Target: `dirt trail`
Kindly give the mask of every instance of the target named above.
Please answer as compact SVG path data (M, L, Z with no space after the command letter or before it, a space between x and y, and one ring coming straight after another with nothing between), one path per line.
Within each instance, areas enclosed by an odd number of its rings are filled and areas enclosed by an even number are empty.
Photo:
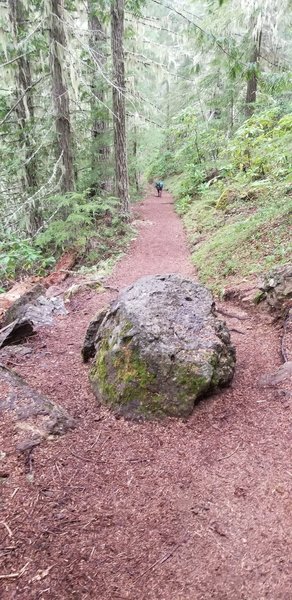
M88 321L97 310L116 295L108 290L105 294L89 292L73 298L68 315L59 319L55 327L47 330L30 342L33 350L16 368L30 383L67 408L78 421L77 429L57 441L35 448L28 478L23 457L16 457L7 431L3 428L4 440L0 447L8 453L8 476L1 488L3 501L0 519L0 599L43 600L115 600L290 600L292 584L288 537L291 533L291 504L288 499L291 488L291 405L275 389L259 387L259 375L272 370L280 363L278 332L259 314L249 314L248 319L230 319L238 358L236 376L231 387L202 402L189 420L139 424L115 419L107 410L97 407L87 382L88 367L81 364L80 349ZM139 234L109 280L109 286L121 288L142 275L160 272L177 272L192 276L192 268L181 223L174 213L169 195L165 194L161 200L149 196L139 208ZM240 313L239 308L227 304L227 311Z

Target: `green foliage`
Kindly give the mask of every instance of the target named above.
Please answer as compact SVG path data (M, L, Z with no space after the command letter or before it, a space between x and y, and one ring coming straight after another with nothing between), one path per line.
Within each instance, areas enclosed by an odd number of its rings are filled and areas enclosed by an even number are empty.
M224 280L230 276L235 276L237 279L262 272L277 264L285 263L292 250L291 243L287 227L292 208L292 200L284 195L282 190L274 199L271 205L268 195L257 210L246 211L242 208L237 213L236 217L230 218L218 225L214 225L207 238L193 254L193 260L199 271L201 279L218 289L224 285Z
M169 179L169 184L177 199L177 211L184 216L184 221L193 250L193 261L202 280L219 292L225 282L251 276L259 273L279 264L285 263L292 252L290 231L292 207L291 192L292 120L292 113L283 114L282 107L275 107L254 115L243 123L218 155L215 169L210 170L210 154L205 144L213 147L212 134L205 137L204 150L205 161L200 164L185 162L180 177ZM179 137L175 157L185 152L185 140Z
M112 203L106 199L104 204L101 198L97 198L90 201L87 200L87 192L75 193L54 196L49 199L50 209L56 214L54 219L48 225L44 232L37 236L36 244L41 248L50 248L54 251L63 251L68 246L76 246L77 248L84 249L88 236L95 231L95 224L98 218L104 215L107 210L111 211L116 201L114 198Z
M83 263L89 265L103 258L107 258L121 249L129 233L129 228L122 220L119 214L119 201L114 197L108 196L88 198L89 191L81 193L74 193L52 197L50 201L51 205L56 204L58 209L55 218L48 226L46 230L38 235L35 242L36 246L46 253L60 254L68 247L76 249Z
M0 286L7 286L12 279L31 272L39 274L43 274L67 248L73 248L77 251L80 263L87 266L101 264L119 255L132 234L131 227L123 222L119 214L119 204L117 199L113 197L95 197L88 200L88 191L83 193L74 193L63 196L51 196L50 201L50 215L53 208L54 218L50 218L46 228L33 239L24 239L15 234L5 235L0 243Z
M173 157L173 153L167 149L163 152L159 149L154 157L145 173L145 176L149 182L151 179L164 179L166 176L177 172L175 164Z
M282 177L291 172L292 124L292 114L288 114L281 117L280 110L276 109L266 111L256 115L246 121L237 131L232 142L229 146L228 150L231 154L232 163L236 169L244 170L249 179L260 179L267 175L275 177Z
M192 197L188 194L185 196L180 197L176 204L176 207L178 214L182 215L186 214L192 203Z
M55 260L52 256L44 257L39 249L34 245L32 241L20 238L15 235L5 236L5 240L0 241L0 282L2 286L7 285L8 282L23 273L34 272L41 275L46 269L54 264Z

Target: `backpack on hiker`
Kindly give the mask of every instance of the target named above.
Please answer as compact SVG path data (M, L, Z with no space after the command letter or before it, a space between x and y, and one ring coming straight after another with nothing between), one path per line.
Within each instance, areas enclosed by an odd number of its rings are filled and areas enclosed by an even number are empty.
M163 184L164 185L162 181L157 181L159 182L155 182L155 189L156 187L158 197L161 197L163 188Z

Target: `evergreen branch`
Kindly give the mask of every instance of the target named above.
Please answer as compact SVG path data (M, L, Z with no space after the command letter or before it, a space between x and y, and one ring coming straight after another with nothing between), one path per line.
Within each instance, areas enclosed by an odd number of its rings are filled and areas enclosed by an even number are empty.
M149 99L144 98L140 92L138 91L135 92L137 93L131 94L133 98L139 101L144 102L146 103L144 104L148 104L153 107L156 111L160 112L164 117L165 115L165 114L159 107L155 105Z
M27 57L30 53L31 55L32 51L28 52L27 52L20 55L4 63L0 64L0 68L3 68L21 59L22 58Z
M138 54L130 51L126 51L126 54L130 54L136 57L137 62L144 65L145 66L151 66L149 65L153 64L156 66L158 66L164 70L171 76L175 78L183 79L184 80L195 84L195 80L193 79L188 78L178 74L179 73L172 73L169 69L168 65L154 61L154 60L147 57L141 54Z
M33 30L28 34L26 38L22 39L18 44L18 47L24 46L31 37L36 33L43 23L44 20L42 18L41 20Z
M214 41L218 48L225 54L230 57L232 57L231 55L218 40L214 34L203 29L203 28L174 7L168 6L170 5L165 4L159 0L153 0L151 1L175 13L185 20L190 24L196 28L202 33L205 35L203 36L211 37ZM242 63L240 64L244 64L246 63Z
M29 164L31 160L35 157L44 145L48 136L52 130L53 128L53 126L51 126L46 132L44 136L44 138L40 144L37 148L30 156L19 168L20 169L24 167L28 164Z
M287 71L290 70L283 65L277 64L270 60L266 57L261 54L259 54L259 58L260 58L269 64L277 68L282 70L283 71Z
M159 128L164 129L164 127L156 122L148 118L143 115L140 115L138 112L139 117L145 121L150 123L153 124ZM129 117L133 117L134 119L137 115L137 113L131 113L127 111L126 114Z
M93 49L88 45L84 43L80 37L76 35L76 28L74 28L76 38L81 45L88 53L98 70L102 77L103 77L110 87L114 87L121 95L125 95L124 94L123 90L120 90L116 84L104 73L97 59L95 52L95 50ZM62 23L66 25L66 22L61 19L57 16L55 15ZM69 11L66 11L70 19L72 20L68 12ZM70 29L73 29L72 25Z
M137 18L136 21L145 25L153 29L160 31L164 31L173 34L171 35L180 36L179 32L175 32L175 31L168 28L157 25L151 24L147 22L145 24L145 21L151 21L153 20L148 17L144 17L140 18ZM133 23L133 19L125 17L127 18L124 19L128 22ZM159 19L156 19L157 22L159 22Z
M37 85L43 80L48 77L48 75L40 77L37 81L36 81L26 88L17 101L8 112L0 123L0 127L6 122L8 118L11 114L17 107L24 98L26 95L28 91L29 91Z
M11 219L12 215L13 217L18 213L24 208L24 206L31 204L35 199L39 198L41 192L45 189L51 184L55 177L60 163L63 156L63 153L61 153L55 164L53 168L53 171L49 179L46 183L42 185L40 189L35 192L31 197L27 198L25 202L17 209L13 211L7 220L5 221L4 226L5 227L7 226L10 221L11 223ZM62 175L61 177L60 181L62 179Z

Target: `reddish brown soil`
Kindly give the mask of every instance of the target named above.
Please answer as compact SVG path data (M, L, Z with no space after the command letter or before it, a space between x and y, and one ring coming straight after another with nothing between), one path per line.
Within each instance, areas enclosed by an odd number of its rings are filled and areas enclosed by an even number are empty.
M8 427L3 429L4 440L0 447L8 453L8 459L0 463L6 474L1 485L3 502L0 519L0 582L2 599L142 600L290 600L292 584L289 539L291 532L291 430L289 426L291 407L287 396L272 388L259 386L261 374L274 370L281 362L278 332L263 315L249 313L248 318L228 318L238 356L236 375L231 387L201 402L187 421L170 420L140 424L117 420L104 408L98 408L87 382L88 367L80 362L80 349L89 318L115 295L113 291L102 294L87 292L72 299L69 314L30 342L33 350L16 368L30 383L68 409L77 418L78 428L58 440L35 448L29 468L23 456L16 457ZM149 196L139 210L139 235L109 281L109 286L121 288L141 275L150 273L175 272L192 275L192 268L181 223L173 211L170 197L165 193L161 200ZM247 317L238 307L226 302L222 310L241 317Z

